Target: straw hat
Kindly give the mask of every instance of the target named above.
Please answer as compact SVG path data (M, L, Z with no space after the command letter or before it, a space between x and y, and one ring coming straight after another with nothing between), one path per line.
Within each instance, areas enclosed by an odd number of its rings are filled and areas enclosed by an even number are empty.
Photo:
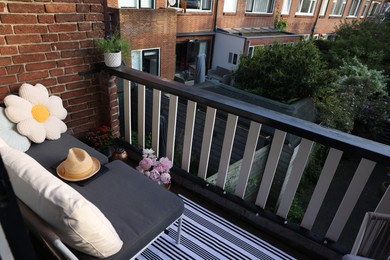
M95 158L90 156L85 150L78 148L70 148L68 154L67 159L62 162L56 169L57 175L63 179L70 181L79 181L84 180L92 176L98 172L100 168L100 162Z

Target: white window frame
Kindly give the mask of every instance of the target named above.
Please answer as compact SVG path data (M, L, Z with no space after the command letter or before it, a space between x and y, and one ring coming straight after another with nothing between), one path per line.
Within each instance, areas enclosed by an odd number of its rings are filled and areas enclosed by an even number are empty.
M317 2L317 0L299 0L299 2L297 8L296 15L302 15L313 16L314 12ZM309 2L309 7L307 12L303 12L302 9L304 1L305 2Z
M283 3L282 7L282 11L281 14L284 15L289 15L291 7L292 1L293 0L284 0Z
M142 63L143 59L142 61L143 53L145 52L153 50L158 50L158 72L157 70L158 75L156 76L160 76L161 66L161 50L158 46L157 48L140 49L132 50L131 53L131 68L142 71L143 64ZM134 57L136 52L139 53L139 57L141 57L139 60L139 68L134 67Z
M372 17L378 14L380 10L380 8L381 2L376 1L372 1L371 5L367 14L367 17Z
M333 0L332 8L331 9L330 16L339 17L341 17L342 16L345 9L346 3L347 0Z
M357 17L361 6L362 0L352 0L352 2L350 6L350 8L347 15L349 17Z
M319 14L319 16L325 16L329 0L323 0L321 6Z
M275 5L275 0L246 0L246 13L252 13L269 14L273 14ZM254 9L258 9L257 8L262 5L266 6L267 11L254 11ZM251 2L251 10L248 10L248 3Z
M191 12L212 12L213 0L199 0L200 2L200 8L192 8L187 5L186 10L186 11ZM180 2L182 2L180 1L186 2L186 0L176 0L176 1L175 5L171 6L169 3L169 1L167 1L168 3L168 7L182 9ZM206 1L209 1L210 7L209 9L203 9L203 6Z
M237 4L237 0L226 0L224 1L224 5L223 12L226 13L234 13L236 12Z
M365 17L368 10L368 7L370 3L370 0L366 0L365 3L365 4L362 10L360 17L363 18Z
M155 0L118 0L118 4L119 8L128 8L145 9L155 9L156 3L155 5ZM150 6L144 7L143 3L144 3L147 2L152 3L150 4L153 6L149 7Z

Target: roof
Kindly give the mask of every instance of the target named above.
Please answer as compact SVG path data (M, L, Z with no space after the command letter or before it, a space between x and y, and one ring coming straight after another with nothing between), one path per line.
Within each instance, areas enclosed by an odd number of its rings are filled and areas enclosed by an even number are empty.
M221 32L236 35L247 37L271 36L278 36L297 35L292 33L281 31L276 29L272 26L267 26L269 27L241 27L223 28L219 28L218 27L217 32Z

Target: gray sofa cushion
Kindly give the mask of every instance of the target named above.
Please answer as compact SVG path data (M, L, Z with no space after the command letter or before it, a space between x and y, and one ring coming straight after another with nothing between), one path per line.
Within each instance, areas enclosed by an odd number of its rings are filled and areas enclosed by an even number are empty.
M60 139L56 140L46 140L42 143L39 144L33 143L29 149L26 153L36 160L51 173L55 174L55 168L61 161L65 160L68 154L68 150L73 147L77 147L85 150L92 156L96 158L100 161L102 165L107 163L108 159L106 156L82 142L68 133L62 134Z
M122 249L116 254L108 259L129 259L143 248L154 238L178 218L182 215L184 209L184 205L182 201L178 196L158 185L128 165L121 161L114 161L107 164L108 172L100 176L84 186L81 186L76 183L69 184L91 202L95 204L111 222L120 237L124 243ZM94 259L94 258L78 252L73 252L81 259Z

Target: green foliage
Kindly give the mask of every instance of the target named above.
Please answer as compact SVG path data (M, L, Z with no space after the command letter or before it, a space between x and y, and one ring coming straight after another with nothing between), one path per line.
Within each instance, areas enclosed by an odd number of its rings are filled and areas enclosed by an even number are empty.
M115 32L111 37L98 39L95 40L95 44L97 48L105 53L113 53L117 52L122 51L123 58L124 57L129 57L130 45L126 40L120 38L119 32Z
M301 98L313 96L317 89L320 72L323 68L323 64L320 59L320 53L312 41L301 41L293 45L286 45L278 43L268 47L262 47L256 48L253 57L243 56L241 58L239 68L235 71L234 76L237 87L262 96L283 102L288 103Z
M337 129L371 139L375 139L380 132L384 121L388 118L390 114L389 97L386 88L386 78L382 72L369 68L361 63L357 59L353 59L337 70L329 70L327 76L332 80L320 88L315 99L319 117L321 121L325 126ZM329 74L333 75L330 78Z
M330 67L335 68L342 66L345 61L356 57L364 64L371 68L379 70L383 70L385 75L390 76L390 23L389 14L387 14L387 19L370 19L355 21L351 23L342 23L336 30L337 36L335 42L328 42L331 46L330 50L325 50L325 57Z
M275 18L274 25L275 29L282 31L285 31L287 27L288 24L286 20L285 20L281 17L279 12L277 12Z
M301 205L300 204L299 199L300 195L298 193L294 198L287 218L291 220L292 221L299 223L302 221L304 215L304 211Z

